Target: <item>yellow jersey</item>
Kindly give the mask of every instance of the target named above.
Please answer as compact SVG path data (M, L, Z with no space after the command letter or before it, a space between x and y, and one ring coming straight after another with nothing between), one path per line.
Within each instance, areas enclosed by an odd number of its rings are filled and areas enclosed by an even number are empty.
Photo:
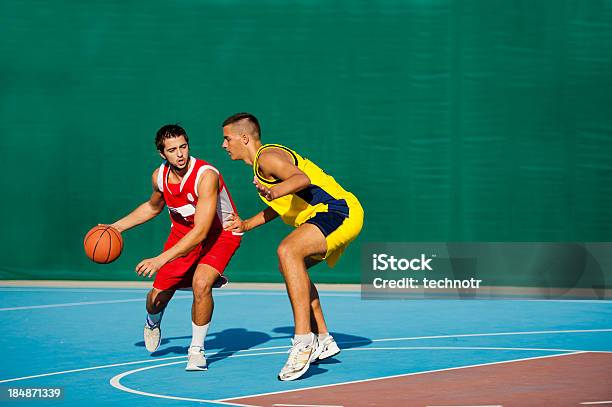
M260 195L263 202L277 212L286 224L297 227L321 212L332 212L347 218L349 214L349 207L360 206L355 196L341 187L334 178L326 173L310 160L301 156L294 151L284 146L276 144L265 144L258 149L253 165L254 174L262 185L271 188L283 181L275 179L266 179L259 171L258 159L263 150L270 148L276 148L281 149L289 153L293 159L295 165L309 177L311 185L298 192L269 201Z

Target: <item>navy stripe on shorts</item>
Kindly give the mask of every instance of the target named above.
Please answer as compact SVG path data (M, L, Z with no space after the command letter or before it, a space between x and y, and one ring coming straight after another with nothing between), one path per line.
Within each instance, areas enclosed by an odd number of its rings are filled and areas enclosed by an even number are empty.
M326 237L338 228L344 221L347 218L341 214L333 212L319 212L312 218L306 221L305 223L309 223L314 225L318 227L324 235Z

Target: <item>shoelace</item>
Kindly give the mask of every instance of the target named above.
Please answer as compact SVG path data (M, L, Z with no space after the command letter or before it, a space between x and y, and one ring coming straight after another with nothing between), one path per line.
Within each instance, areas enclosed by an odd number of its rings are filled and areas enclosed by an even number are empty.
M287 364L288 365L292 368L296 367L298 363L298 359L302 350L306 348L306 346L293 346L291 350L289 351L290 355L288 359Z

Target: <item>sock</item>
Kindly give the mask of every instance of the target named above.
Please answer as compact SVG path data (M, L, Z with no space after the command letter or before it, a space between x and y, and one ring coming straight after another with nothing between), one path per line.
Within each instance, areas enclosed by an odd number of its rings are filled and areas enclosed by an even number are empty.
M330 332L325 332L327 333L322 333L318 334L318 338L319 342L321 342L327 338L327 337L332 336L328 333Z
M306 345L310 345L314 342L315 336L312 332L311 332L307 334L297 335L297 333L294 337L294 341L296 344L299 343Z
M160 312L156 314L151 314L147 313L147 323L150 325L148 326L153 326L161 322L162 317L163 315L163 311Z
M192 339L190 347L198 347L204 350L204 343L210 323L208 323L202 326L199 326L192 322Z

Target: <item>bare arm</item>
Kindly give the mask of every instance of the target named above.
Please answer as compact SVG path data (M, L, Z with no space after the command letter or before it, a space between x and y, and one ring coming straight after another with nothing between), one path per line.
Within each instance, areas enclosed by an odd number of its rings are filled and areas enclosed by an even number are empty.
M151 277L165 264L177 258L185 255L204 240L207 236L213 221L216 211L218 197L219 177L217 173L211 170L207 170L204 174L197 187L199 199L195 209L194 222L194 227L173 246L156 257L151 259L146 259L140 262L136 267L138 274Z
M295 165L291 157L283 151L275 151L275 149L271 149L260 155L258 162L260 171L266 176L271 176L282 181L271 188L269 188L260 183L256 176L253 182L258 191L266 200L270 201L302 190L311 184L309 177ZM225 222L224 229L238 233L249 231L274 219L280 215L269 207L248 219L244 220L240 219L237 214L234 214Z
M237 233L243 233L247 231L251 230L268 222L278 217L278 213L271 208L272 207L268 207L247 220L240 219L237 214L234 214L226 220L224 227L225 230L231 231Z
M159 169L157 169L153 172L152 179L153 191L148 201L144 202L127 215L111 225L120 232L122 232L140 224L147 222L159 214L163 210L165 203L162 192L158 189L157 182L157 176Z
M265 198L270 201L302 190L310 185L311 181L307 175L295 165L292 159L283 151L270 150L261 154L259 158L259 170L264 174L272 176L282 181L270 188L269 188L260 183L256 176L254 179L254 183L259 193Z

